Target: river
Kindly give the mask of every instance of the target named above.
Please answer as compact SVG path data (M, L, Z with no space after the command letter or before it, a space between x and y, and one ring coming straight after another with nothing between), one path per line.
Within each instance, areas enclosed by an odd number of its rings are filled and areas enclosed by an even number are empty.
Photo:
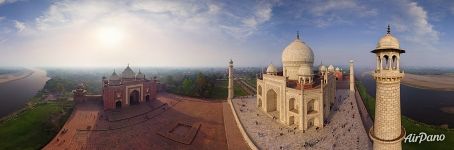
M12 81L0 84L0 118L12 113L17 110L23 107L28 101L32 97L40 90L44 87L46 81L50 79L47 75L47 71L40 69L31 69L35 72L33 74L25 78Z
M450 128L454 128L454 114L450 114L446 112L441 111L441 108L446 107L454 107L454 92L450 91L439 91L423 89L416 88L408 86L401 84L401 108L402 114L414 120L428 124L434 125L438 125L447 124ZM375 80L373 80L371 76L368 76L363 74L363 76L358 78L366 87L369 94L375 97Z

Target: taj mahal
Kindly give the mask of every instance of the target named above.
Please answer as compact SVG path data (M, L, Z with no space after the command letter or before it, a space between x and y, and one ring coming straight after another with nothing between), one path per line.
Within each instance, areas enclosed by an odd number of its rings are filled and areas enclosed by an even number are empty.
M257 107L261 110L265 112L271 117L286 125L295 127L300 130L306 130L310 128L323 128L325 122L326 123L334 102L336 90L336 80L342 80L342 73L338 66L336 69L332 64L328 67L321 64L316 71L313 70L314 58L314 52L307 44L300 39L298 33L296 39L289 44L282 52L282 71L280 71L271 63L266 70L266 74L262 74L257 80Z

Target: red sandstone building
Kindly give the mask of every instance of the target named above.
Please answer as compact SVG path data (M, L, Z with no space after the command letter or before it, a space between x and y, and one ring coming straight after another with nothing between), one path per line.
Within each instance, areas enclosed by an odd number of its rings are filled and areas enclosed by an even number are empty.
M135 105L144 102L148 102L148 101L156 98L157 90L157 83L156 79L149 80L144 76L146 75L139 71L137 74L128 66L123 71L120 76L114 71L111 76L107 79L103 77L102 97L104 105L104 109L112 109L119 108L131 105Z
M121 77L114 71L109 78L103 77L102 80L103 87L102 88L102 95L87 95L87 91L84 84L79 84L73 92L74 101L78 103L82 103L88 101L103 101L104 110L115 109L132 105L134 105L149 101L155 99L158 91L158 87L162 88L166 86L160 86L156 79L147 79L144 74L140 71L136 74L128 65L121 74Z
M147 102L156 98L157 92L157 84L158 84L156 79L147 79L144 74L139 71L136 75L132 69L128 65L121 74L121 77L114 71L109 78L103 77L102 97L105 110L110 109L114 109L132 105L141 104L139 103Z

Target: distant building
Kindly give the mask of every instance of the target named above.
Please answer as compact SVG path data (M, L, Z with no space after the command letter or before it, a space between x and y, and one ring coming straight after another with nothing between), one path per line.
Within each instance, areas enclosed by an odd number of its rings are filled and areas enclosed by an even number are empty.
M127 106L134 105L145 102L155 99L159 88L161 88L159 82L155 79L147 79L144 74L139 71L136 75L133 70L128 65L125 69L120 76L114 71L109 78L103 77L102 80L103 87L102 88L102 95L87 95L86 86L82 83L77 86L75 90L72 91L74 100L77 103L82 103L88 101L103 101L104 108L105 110L112 109L116 109Z
M331 65L327 68L326 66L320 65L316 74L313 70L314 54L310 47L300 40L299 35L297 35L296 39L292 42L283 50L282 57L283 70L279 72L273 64L269 65L266 71L266 74L262 74L257 80L257 107L282 123L289 126L295 127L301 130L306 130L310 128L322 128L327 119L335 99L336 81L338 79L342 80L342 73L339 68L335 68Z
M143 102L147 102L156 98L157 93L158 89L158 83L156 79L147 79L145 75L140 71L136 74L128 65L121 74L121 77L114 71L108 79L104 77L103 80L102 97L104 105L104 109L113 109L138 104Z

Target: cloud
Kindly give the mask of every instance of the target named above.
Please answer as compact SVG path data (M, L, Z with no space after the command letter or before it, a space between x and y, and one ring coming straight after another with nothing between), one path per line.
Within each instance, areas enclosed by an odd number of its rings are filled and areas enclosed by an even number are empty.
M322 1L317 1L309 10L311 13L317 16L322 16L328 13L337 13L340 11L348 11L355 14L359 16L373 16L377 15L377 13L375 9L370 9L363 5L361 5L355 0L326 0Z
M272 8L276 5L278 1L262 1L255 5L251 6L247 8L239 8L242 9L248 9L253 11L247 13L239 11L234 10L230 12L223 12L226 17L231 19L232 22L227 24L223 24L221 27L225 30L231 35L237 38L242 39L246 38L251 35L257 31L259 26L267 22L271 19L272 15Z
M45 12L34 20L23 22L15 21L15 27L22 34L10 38L7 44L0 43L4 48L4 62L20 62L26 65L36 65L36 61L43 65L56 65L55 61L64 66L73 65L81 66L100 65L114 65L130 63L137 64L144 64L158 66L179 66L183 65L202 66L220 66L225 64L219 61L225 57L231 57L244 48L238 46L238 40L243 40L257 32L258 27L270 20L272 16L272 11L275 1L266 1L258 3L248 3L243 6L251 9L238 8L237 6L215 1L138 1L134 0L122 1L102 1L81 0L77 1L58 1L51 4ZM120 35L123 37L111 37L104 35L107 28L111 35ZM211 57L200 58L200 53ZM112 41L120 41L113 44Z
M451 14L454 15L454 6L453 4L450 8Z
M15 20L14 23L15 21L15 27L19 33L20 32L21 32L26 28L25 23Z
M307 1L304 3L299 2L287 4L294 8L290 12L295 15L296 19L301 19L306 21L304 23L314 25L321 28L335 25L346 24L352 24L356 19L361 18L369 17L378 15L377 9L373 8L361 3L356 0L322 0L318 1Z
M0 0L0 5L6 4L9 3L13 3L18 1L20 0Z
M397 15L393 15L391 19L392 24L398 32L404 32L404 39L413 43L426 46L431 47L439 41L440 32L434 29L433 25L429 21L428 15L426 10L416 2L406 1L400 1L398 10L402 11Z

